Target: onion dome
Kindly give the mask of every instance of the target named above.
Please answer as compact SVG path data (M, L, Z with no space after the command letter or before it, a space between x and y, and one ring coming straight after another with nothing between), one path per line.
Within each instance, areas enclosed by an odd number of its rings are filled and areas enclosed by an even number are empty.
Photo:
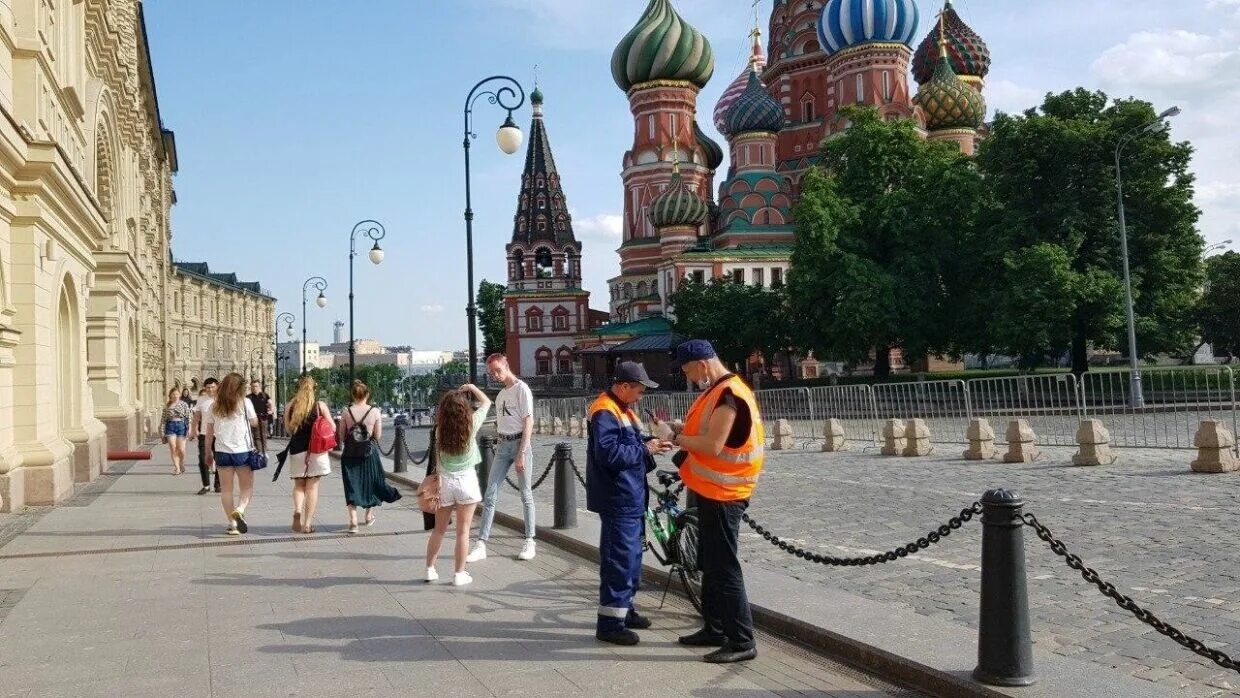
M749 74L753 72L761 73L767 64L766 58L763 53L760 40L761 34L756 27L750 35L753 40L753 47L747 67L741 71L725 90L717 103L713 114L714 124L719 132L724 132L726 115L729 109L736 100L745 90L748 84Z
M649 215L651 223L657 228L677 226L699 226L705 221L709 213L708 203L690 189L681 176L678 163L673 166L672 177L667 188L652 200L650 206Z
M733 104L726 115L723 132L729 136L754 131L777 132L782 129L785 119L783 107L768 91L761 82L756 72L750 71L746 89Z
M956 76L944 47L940 54L939 62L930 80L921 87L914 99L914 103L922 108L926 115L927 130L934 131L953 129L970 129L975 130L981 126L985 119L986 105L983 95Z
M924 84L932 78L938 63L940 35L945 39L951 66L956 75L965 78L983 78L988 74L991 64L991 57L988 47L981 37L961 19L950 0L946 0L942 15L941 28L928 34L923 40L914 54L912 65L913 74L918 84Z
M540 88L536 85L534 89L530 95L530 100L532 105L540 105L544 103L544 97L542 92Z
M818 21L818 32L821 46L830 55L844 49L871 42L902 43L910 46L916 31L919 14L915 0L828 0Z
M724 158L724 153L720 145L712 139L703 131L695 120L693 125L695 138L699 146L704 152L707 167L711 170L717 170L722 163Z
M613 78L618 86L626 92L635 85L656 80L676 80L689 82L700 88L705 86L713 74L714 58L710 43L702 33L681 18L672 6L670 0L651 0L638 22L620 42L614 51L611 64Z

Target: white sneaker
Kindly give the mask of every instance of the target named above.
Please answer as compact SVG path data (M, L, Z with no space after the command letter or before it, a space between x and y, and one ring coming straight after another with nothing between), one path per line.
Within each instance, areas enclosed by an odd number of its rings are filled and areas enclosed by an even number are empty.
M452 584L455 586L463 586L471 584L473 580L471 575L466 571L455 573Z
M475 544L472 550L467 556L466 561L471 563L480 561L486 559L487 555L487 551L485 541L479 540Z
M534 539L526 539L524 544L519 554L518 554L517 559L525 561L532 560L535 556L535 543Z
M427 567L426 571L425 580L428 584L436 581L440 578L435 567Z

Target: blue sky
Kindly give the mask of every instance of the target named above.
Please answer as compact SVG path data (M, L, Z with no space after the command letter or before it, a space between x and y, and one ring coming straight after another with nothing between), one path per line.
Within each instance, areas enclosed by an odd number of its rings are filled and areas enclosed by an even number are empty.
M174 178L179 202L173 212L173 249L178 260L197 261L262 282L300 320L301 283L312 274L328 278L329 308L308 310L310 338L329 339L333 320L347 320L348 235L356 221L375 217L387 227L386 261L376 268L360 255L356 267L356 335L426 349L457 349L467 344L461 106L471 85L485 76L506 72L532 88L535 64L544 93L549 133L583 251L586 286L595 293L594 307L606 308L605 280L618 272L620 161L633 136L627 101L609 77L610 52L645 7L645 0L211 0L145 0L145 9L163 121L176 132L181 172ZM1240 0L1040 0L955 0L959 12L988 41L995 62L986 89L991 109L1019 110L1039 102L1043 92L1082 85L1184 108L1173 134L1197 145L1198 203L1207 212L1202 227L1208 241L1240 240L1240 145L1233 126L1240 107ZM476 279L502 280L524 153L504 157L493 144L503 111L482 102L478 110L473 165ZM699 99L699 111L709 114L720 93L744 65L752 0L675 0L681 14L707 34L717 54L716 75ZM920 0L925 35L940 0ZM531 120L528 105L515 117L524 130ZM771 0L760 5L765 29Z

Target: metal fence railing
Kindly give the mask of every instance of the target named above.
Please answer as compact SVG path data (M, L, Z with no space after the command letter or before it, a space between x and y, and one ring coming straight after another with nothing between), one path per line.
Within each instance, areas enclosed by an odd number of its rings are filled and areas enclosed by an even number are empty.
M803 448L822 442L828 419L840 420L848 441L879 444L883 422L889 419L925 419L935 443L966 443L968 422L975 416L989 420L999 443L1004 443L1008 421L1022 419L1030 424L1040 445L1069 447L1076 446L1076 432L1082 419L1099 419L1106 426L1116 447L1179 449L1194 448L1194 437L1202 421L1219 420L1235 434L1240 430L1240 413L1234 371L1225 365L1144 369L1142 404L1134 404L1131 370L1087 372L1080 379L1070 374L1039 374L994 378L759 390L755 392L770 441L776 420L787 420L792 428L794 441ZM699 392L651 392L640 403L641 420L648 421L648 413L662 420L683 420ZM556 398L537 401L536 416L552 418L584 417L592 398Z

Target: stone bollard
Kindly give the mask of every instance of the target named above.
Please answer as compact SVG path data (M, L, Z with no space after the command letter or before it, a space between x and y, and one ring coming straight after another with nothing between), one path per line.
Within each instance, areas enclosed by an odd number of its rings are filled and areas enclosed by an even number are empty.
M790 422L786 419L777 419L774 430L774 441L771 450L787 450L793 447L794 443L793 436L793 430Z
M1031 630L1028 608L1027 581L1023 535L1024 524L1019 518L1023 510L1023 500L1014 492L998 489L986 492L980 500L983 508L982 518L981 585L978 636L978 662L972 677L983 684L1001 686L1027 686L1034 683Z
M968 448L962 456L967 460L988 460L994 458L996 451L994 444L995 438L995 432L987 420L983 418L975 418L970 421L966 434L969 444Z
M846 436L844 428L840 420L833 418L827 420L824 430L824 440L822 448L822 452L840 452L846 450Z
M576 417L571 417L566 421L568 422L567 429L567 435L572 438L580 437L580 422Z
M1191 471L1203 473L1219 473L1240 470L1240 462L1235 453L1236 440L1234 435L1217 420L1202 421L1194 439L1194 446L1198 449L1197 458L1191 462Z
M547 424L546 417L540 416L535 419L534 428L534 433L541 435L547 433Z
M1110 447L1110 437L1109 432L1100 420L1090 419L1081 422L1076 435L1079 446L1079 452L1072 457L1073 464L1079 466L1093 466L1113 464L1117 459Z
M567 443L560 443L556 445L553 457L554 471L553 528L558 529L576 528L577 524L576 485L575 475L572 470L572 453L571 446Z
M580 438L587 439L589 434L589 420L586 416L580 419L581 428L580 433Z
M907 445L906 430L905 426L899 419L890 419L885 422L882 434L884 443L880 453L885 456L901 456Z
M930 444L931 432L923 419L908 419L905 424L905 431L906 445L901 454L906 457L917 457L930 455L933 449Z
M1006 437L1009 445L1008 450L1004 457L1004 462L1011 463L1025 463L1032 462L1039 457L1040 453L1036 446L1036 435L1026 420L1018 419L1010 422L1006 432Z
M563 419L559 417L555 417L552 421L552 427L551 434L554 435L561 436L566 434L565 427Z

